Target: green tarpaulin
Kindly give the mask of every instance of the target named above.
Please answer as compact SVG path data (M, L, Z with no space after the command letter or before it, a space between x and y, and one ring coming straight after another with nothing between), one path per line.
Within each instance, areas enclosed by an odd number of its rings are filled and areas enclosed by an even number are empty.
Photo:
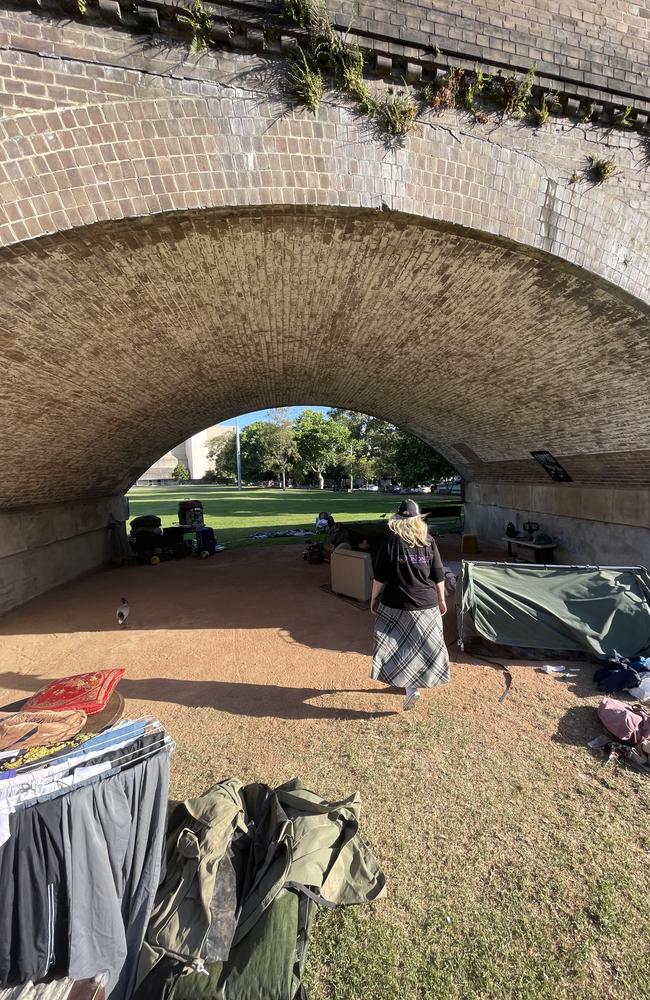
M644 568L582 567L539 567L528 565L496 564L464 562L457 590L459 633L462 640L479 637L501 645L562 652L587 651L599 658L608 658L615 651L623 656L650 655L650 576Z

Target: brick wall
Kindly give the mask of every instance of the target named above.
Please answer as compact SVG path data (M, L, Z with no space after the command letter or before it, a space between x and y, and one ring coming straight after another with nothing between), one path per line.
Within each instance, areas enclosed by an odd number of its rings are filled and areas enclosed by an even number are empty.
M422 121L402 145L387 148L339 99L327 99L315 117L288 107L274 68L263 58L223 51L189 59L185 51L122 31L2 9L0 13L0 95L0 280L3 290L3 381L0 387L0 504L9 507L109 494L129 485L159 455L204 427L242 411L282 404L317 402L365 410L406 425L442 450L470 478L478 482L542 482L545 474L529 456L530 449L550 449L579 483L606 486L619 476L632 486L650 485L647 442L650 425L649 347L650 248L642 138L559 121L541 133L494 121L482 129L455 112ZM620 173L607 185L569 184L570 173L600 147L616 154Z
M438 45L443 51L498 64L528 66L535 62L541 72L600 89L613 89L650 99L650 86L647 69L650 62L650 11L645 2L631 4L625 0L574 0L570 4L559 0L465 0L461 3L447 3L442 0L374 0L370 4L340 0L331 7L359 29L393 39L403 44Z

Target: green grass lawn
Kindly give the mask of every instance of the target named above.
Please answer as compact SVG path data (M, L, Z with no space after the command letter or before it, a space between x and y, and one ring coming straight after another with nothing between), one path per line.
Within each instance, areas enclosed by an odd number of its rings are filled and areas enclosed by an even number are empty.
M206 524L214 528L217 540L232 549L253 544L291 543L291 538L269 539L262 542L249 538L254 533L263 529L313 528L316 516L322 510L330 511L338 521L351 521L377 518L396 509L400 498L394 495L361 491L349 494L339 492L293 489L289 490L246 488L241 491L231 488L192 485L175 487L134 487L129 493L130 519L147 513L160 516L164 527L178 522L177 511L179 501L190 498L202 500ZM449 502L449 498L423 495L420 499L425 506Z

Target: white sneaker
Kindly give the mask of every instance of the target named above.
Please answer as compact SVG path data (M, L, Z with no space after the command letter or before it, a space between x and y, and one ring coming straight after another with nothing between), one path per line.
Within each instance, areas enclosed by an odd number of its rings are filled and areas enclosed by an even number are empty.
M412 689L407 691L404 702L404 711L408 711L414 708L417 702L420 697L420 691L416 689Z

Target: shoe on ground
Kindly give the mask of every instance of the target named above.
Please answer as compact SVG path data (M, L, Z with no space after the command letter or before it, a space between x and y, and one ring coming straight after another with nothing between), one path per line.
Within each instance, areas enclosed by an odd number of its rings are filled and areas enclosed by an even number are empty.
M404 711L408 711L414 708L420 696L419 690L415 690L407 693L404 702Z

